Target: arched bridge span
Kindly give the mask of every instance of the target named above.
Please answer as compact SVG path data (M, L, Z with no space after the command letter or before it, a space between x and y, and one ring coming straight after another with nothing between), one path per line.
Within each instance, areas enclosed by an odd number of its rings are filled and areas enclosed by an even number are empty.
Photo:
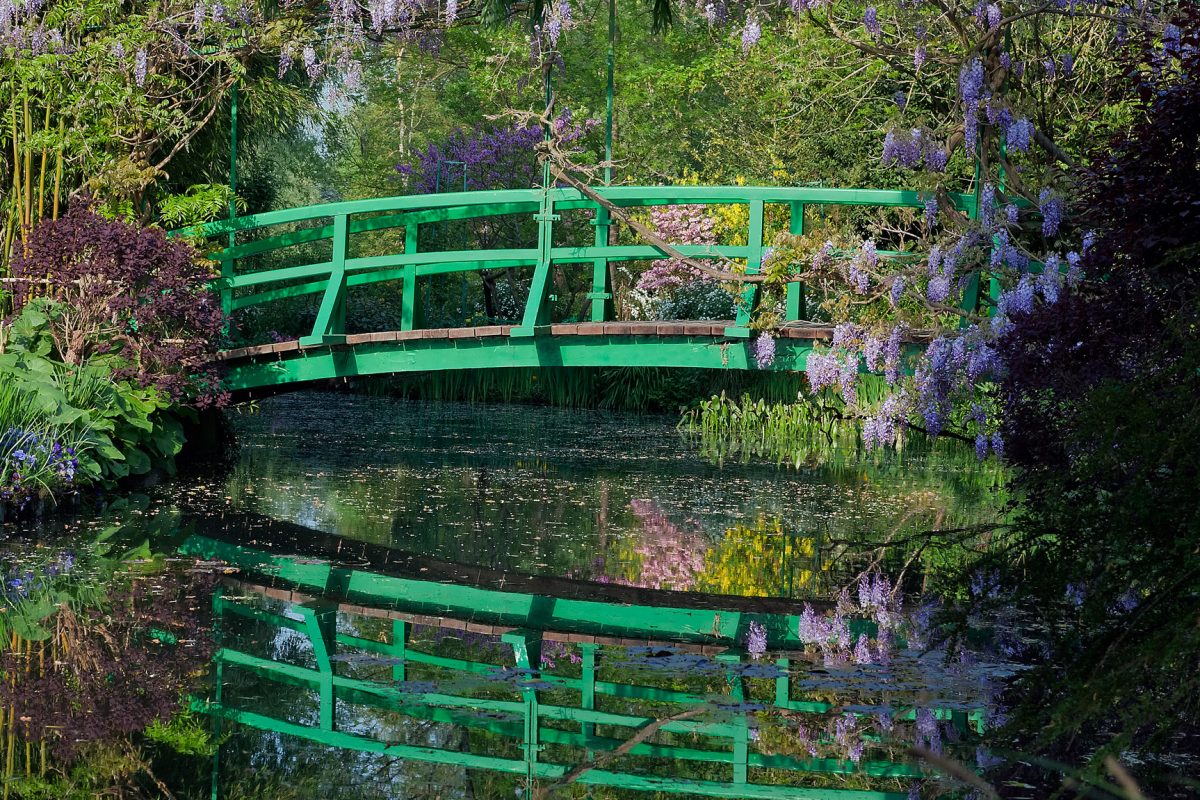
M614 312L613 265L670 256L656 245L620 243L609 231L617 224L607 207L572 187L435 194L343 202L270 212L216 222L179 232L228 242L209 256L220 264L219 290L225 312L262 309L293 297L320 296L312 328L287 332L282 341L229 349L220 355L228 367L226 386L236 394L354 376L437 370L519 367L617 367L640 366L754 370L750 322L762 297L755 283L744 283L736 302L736 319L721 321L621 321ZM831 207L922 208L926 199L922 192L808 187L685 186L668 187L614 186L594 190L609 204L623 209L678 205L744 206L745 244L675 245L676 251L694 259L722 259L744 264L748 276L761 273L766 219L786 220L789 232L802 235L806 223ZM424 321L422 287L436 276L498 270L520 271L530 283L519 318L500 324L429 327ZM829 327L810 322L810 300L801 282L787 288L773 370L804 370L812 347L832 336ZM395 284L398 323L394 330L366 331L355 309L354 288L380 283ZM582 321L560 303L556 287L581 278L587 285ZM506 219L525 223L515 246L487 247L480 243ZM968 216L975 214L975 197L956 193L949 200ZM965 302L974 303L978 289L968 290Z

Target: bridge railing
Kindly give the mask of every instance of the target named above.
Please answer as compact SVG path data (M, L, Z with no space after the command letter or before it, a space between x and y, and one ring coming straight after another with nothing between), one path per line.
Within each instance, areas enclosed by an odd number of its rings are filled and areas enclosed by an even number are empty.
M532 269L530 288L519 323L510 331L513 337L531 336L550 322L553 267L571 264L591 269L590 321L611 321L613 292L609 263L671 257L651 244L610 244L609 228L614 224L608 209L573 188L448 193L341 202L264 213L214 222L177 232L209 238L228 236L228 244L209 256L220 263L219 288L225 313L310 294L322 295L313 329L299 340L302 347L345 342L348 288L398 280L401 284L400 330L414 330L422 326L420 283L436 275L500 268ZM675 245L675 249L688 257L744 260L747 274L758 274L764 258L764 223L769 205L787 206L791 234L804 234L806 210L813 207L850 206L885 208L923 208L926 195L913 191L795 187L706 186L617 186L596 188L597 193L614 206L625 208L679 205L744 205L747 209L746 245ZM422 225L529 213L538 225L535 246L497 249L423 250ZM326 240L332 243L330 258L255 271L238 269L245 259ZM563 231L561 212L584 209L593 212L591 242L556 243L554 233ZM404 245L400 252L363 256L354 255L355 238L402 228ZM749 322L761 297L755 284L747 282L740 295L734 324L724 331L731 338L749 338ZM802 283L788 285L785 316L788 321L805 319L808 311ZM955 193L949 197L955 207L974 217L975 196ZM274 235L270 229L300 225Z

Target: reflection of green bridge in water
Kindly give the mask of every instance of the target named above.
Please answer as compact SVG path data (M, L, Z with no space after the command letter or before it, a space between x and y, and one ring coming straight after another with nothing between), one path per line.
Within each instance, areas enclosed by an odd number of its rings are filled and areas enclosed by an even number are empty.
M510 367L670 367L743 370L754 368L749 325L762 295L754 282L743 283L734 320L723 322L615 322L611 264L668 257L668 253L654 244L610 244L611 211L573 187L452 193L345 202L271 212L210 223L198 230L207 238L228 234L230 244L211 256L221 264L221 301L226 312L260 307L286 299L318 294L321 298L313 328L294 340L229 350L221 355L230 369L225 384L235 393L362 375ZM733 260L745 264L746 275L760 275L764 257L764 222L770 205L787 207L789 232L803 234L806 218L828 207L922 208L925 198L919 192L801 187L617 187L598 187L595 192L613 206L628 209L675 205L741 205L747 207L746 245L674 245L675 250L688 258ZM422 324L422 286L435 276L511 268L530 271L530 287L520 319L511 324L429 329ZM536 232L522 248L434 250L423 247L423 225L458 223L492 224L504 217L529 218L536 220ZM812 347L832 335L828 327L803 322L812 316L802 283L789 283L773 370L803 370ZM355 320L351 299L353 288L387 282L401 284L400 330L353 334L347 326ZM590 271L586 320L565 322L555 308L555 269ZM576 230L594 227L591 243L564 243L573 218ZM972 195L953 194L949 201L972 216L977 202ZM974 308L979 292L977 278L965 293L964 304ZM317 257L305 245L319 245L325 251Z
M904 798L897 792L836 788L838 781L854 775L880 780L917 778L925 773L914 765L879 759L802 758L760 752L754 740L753 715L837 714L844 709L827 702L796 699L794 668L806 662L797 634L799 608L795 601L681 593L506 573L430 559L330 537L305 543L303 557L267 532L251 547L194 535L181 547L185 554L220 559L240 568L246 581L237 582L238 597L216 595L217 628L224 640L239 620L302 633L312 645L315 666L307 667L223 645L215 656L217 687L214 699L193 701L196 708L223 719L337 748L432 763L514 774L545 785L568 780L586 785L731 798L803 798L837 800ZM598 679L600 646L639 646L663 653L706 655L727 693L722 696ZM502 755L397 743L337 729L337 709L345 705L394 713L409 719L449 723L492 738ZM222 702L222 684L233 670L316 694L318 711L306 724ZM438 655L409 644L415 625L496 637L512 652L514 667ZM541 650L546 642L570 643L580 648L580 677L569 677L542 668ZM751 620L764 626L775 659L761 664L750 660L743 646ZM478 681L478 687L446 692L413 677L416 670ZM981 724L981 713L940 708L934 714L964 732ZM702 780L690 777L701 764L728 766L729 780ZM611 757L642 759L652 770L614 770L605 759ZM355 634L372 617L385 626L379 641ZM378 670L371 679L349 674L364 664ZM267 599L291 604L281 612L263 608ZM676 766L666 775L654 759L670 759ZM350 621L354 634L339 630L338 619ZM917 711L912 707L898 717L912 719ZM514 699L496 699L502 689Z

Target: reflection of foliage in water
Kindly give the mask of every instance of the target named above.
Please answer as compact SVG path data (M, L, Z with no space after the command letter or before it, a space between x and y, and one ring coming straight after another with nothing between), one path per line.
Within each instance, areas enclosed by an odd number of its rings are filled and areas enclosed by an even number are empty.
M892 518L868 532L852 531L850 536L835 533L826 544L849 555L869 556L874 563L882 558L898 569L917 554L926 571L960 566L964 558L963 544L988 545L993 532L1007 524L1012 500L1008 490L1008 471L994 459L979 461L971 447L943 438L932 440L911 431L896 450L866 449L856 422L839 419L834 406L810 397L793 403L769 403L744 397L737 401L722 395L701 403L685 414L679 427L703 457L720 464L731 462L746 464L766 459L808 475L817 471L829 479L853 485L884 487ZM945 530L950 536L924 535Z
M18 796L33 798L95 797L110 791L137 797L140 782L155 783L157 770L142 747L170 752L175 766L180 755L206 756L209 734L181 710L180 699L211 656L208 598L214 577L169 562L153 551L146 536L175 530L179 519L173 513L148 514L121 501L114 517L83 523L62 520L59 525L75 534L48 547L12 540L2 557L4 582L0 623L0 666L8 678L0 683L0 713L7 722L0 737L0 747L17 756L5 759L4 772ZM126 524L105 525L129 513Z
M107 590L107 609L88 608L77 614L68 605L59 606L47 626L48 637L37 642L13 637L0 659L11 680L0 685L0 701L16 717L22 740L45 744L56 761L68 764L84 744L109 740L142 731L153 721L168 721L176 711L190 675L207 662L211 653L207 617L207 581L169 571L150 577L133 574L115 575Z
M787 533L780 518L759 515L751 525L737 525L726 530L721 540L710 548L704 560L710 565L699 581L698 588L704 591L758 597L778 597L809 594L821 569L828 569L821 562L815 537Z
M601 575L595 579L656 589L690 590L750 597L786 597L810 593L815 589L814 578L820 569L815 538L786 533L780 517L759 514L750 525L740 524L727 528L719 538L705 534L695 518L677 523L671 520L657 502L634 498L630 506L643 528L632 540L623 540L617 545L616 576Z
M988 464L989 478L978 478L979 463L949 442L927 450L913 440L902 454L857 458L852 450L799 470L782 470L757 458L715 467L680 449L679 437L661 418L539 408L447 405L422 406L376 398L299 394L271 399L261 415L237 420L244 451L228 482L205 493L201 502L210 511L226 503L321 530L445 559L534 573L640 581L643 561L657 547L664 557L703 558L708 571L721 559L764 560L769 571L779 572L769 560L777 550L792 557L801 552L771 532L777 519L786 533L819 540L828 580L851 580L866 564L850 563L849 555L921 531L995 520L1004 476ZM650 501L681 534L660 546L647 536L634 501ZM767 517L762 556L752 555L753 535L726 536L733 527L756 528L760 516ZM719 582L762 593L774 578L759 588L730 577ZM691 588L680 573L670 580L672 587ZM925 566L944 556L926 551ZM666 586L666 573L652 585ZM792 577L797 592L806 587Z
M636 538L633 550L640 563L634 576L634 559L621 558L625 574L619 582L651 588L684 591L695 588L698 577L706 568L704 555L706 538L693 521L680 526L672 523L654 501L634 498L629 506L643 527L643 533Z

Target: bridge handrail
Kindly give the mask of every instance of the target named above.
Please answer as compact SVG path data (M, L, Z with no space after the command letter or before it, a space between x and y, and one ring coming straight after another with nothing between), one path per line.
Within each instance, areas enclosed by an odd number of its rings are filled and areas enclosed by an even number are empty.
M756 201L775 204L836 205L894 207L921 207L929 193L907 190L856 189L812 187L695 186L624 186L596 187L595 191L615 205L626 207L687 204L745 204ZM173 231L173 235L197 235L205 238L277 225L330 217L393 211L415 212L505 204L539 205L544 197L541 189L511 189L400 196L319 204L219 220ZM576 189L559 187L549 190L549 199L558 207L595 207L596 203L587 199ZM948 195L955 208L970 213L974 212L975 198L973 194L953 193Z

